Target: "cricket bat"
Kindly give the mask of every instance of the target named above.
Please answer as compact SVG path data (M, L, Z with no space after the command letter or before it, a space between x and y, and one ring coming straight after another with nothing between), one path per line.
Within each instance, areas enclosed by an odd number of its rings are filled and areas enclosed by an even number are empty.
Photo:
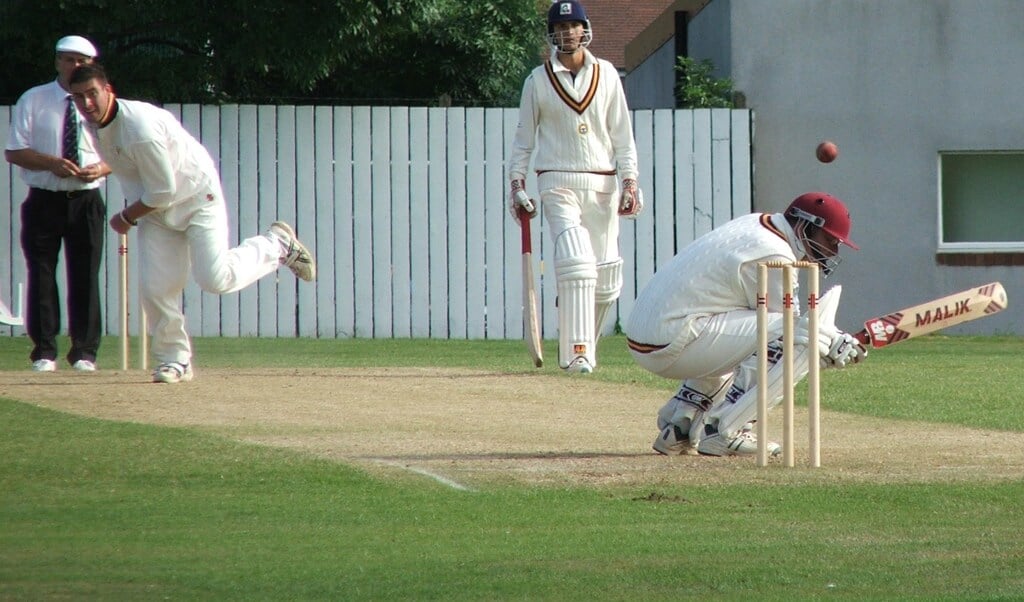
M536 367L543 367L543 352L541 342L541 334L537 307L536 292L532 258L532 243L530 211L524 207L519 207L521 229L522 251L523 302L524 337L528 351Z
M864 323L864 329L854 335L862 344L877 348L884 347L908 339L923 335L1000 312L1007 307L1007 296L1004 288L998 281L976 287L885 315L869 319Z

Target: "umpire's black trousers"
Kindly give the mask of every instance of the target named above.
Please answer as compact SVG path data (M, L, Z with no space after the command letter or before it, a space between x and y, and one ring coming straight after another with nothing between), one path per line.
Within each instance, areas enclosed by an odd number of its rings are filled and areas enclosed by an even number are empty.
M59 291L57 286L56 269L62 242L64 246L67 280L68 323L71 347L66 357L70 364L82 359L95 362L101 338L101 313L99 287L99 272L106 228L106 208L101 193L95 189L65 192L31 188L21 208L21 243L27 264L28 283L26 313L26 329L34 345L30 355L31 362L41 359L55 360L58 354L57 341L61 321Z

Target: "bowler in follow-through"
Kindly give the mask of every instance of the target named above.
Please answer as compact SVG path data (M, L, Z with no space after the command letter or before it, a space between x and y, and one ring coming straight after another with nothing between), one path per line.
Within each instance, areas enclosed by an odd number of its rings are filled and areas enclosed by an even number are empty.
M206 148L184 128L170 112L146 102L118 99L102 67L95 63L78 66L70 76L70 90L79 109L94 130L99 152L119 181L129 204L110 219L109 225L119 236L138 226L140 297L152 332L152 352L157 363L152 380L159 383L177 383L193 380L192 347L185 326L181 296L190 271L202 290L216 294L236 292L285 265L301 280L314 281L317 271L312 253L299 241L290 225L275 220L266 234L245 239L237 246L230 249L226 203L215 163Z

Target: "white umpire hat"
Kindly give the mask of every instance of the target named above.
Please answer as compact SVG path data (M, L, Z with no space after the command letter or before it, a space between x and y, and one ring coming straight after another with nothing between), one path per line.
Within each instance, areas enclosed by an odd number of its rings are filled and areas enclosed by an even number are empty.
M56 42L55 52L77 53L91 58L95 58L99 54L94 45L87 39L83 37L75 35L71 35L62 38Z

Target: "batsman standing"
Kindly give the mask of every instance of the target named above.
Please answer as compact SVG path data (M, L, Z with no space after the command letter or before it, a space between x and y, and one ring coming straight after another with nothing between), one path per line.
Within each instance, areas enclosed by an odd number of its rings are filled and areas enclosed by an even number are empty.
M636 216L642 210L642 196L637 184L637 155L626 98L616 69L610 62L597 58L587 49L593 34L584 7L575 0L553 2L547 17L548 40L552 47L550 58L527 77L522 91L518 125L510 156L508 175L510 182L510 211L518 223L518 208L530 203L524 187L529 162L533 157L542 207L554 245L554 273L557 281L560 367L570 372L591 373L597 365L596 342L602 325L622 290L622 261L618 248L619 216Z
M79 110L94 128L100 153L117 177L130 204L110 219L110 227L120 235L138 225L139 235L142 304L151 325L152 352L158 364L153 376L154 382L172 383L193 380L192 353L180 299L190 268L201 289L216 294L234 293L285 265L301 280L314 281L316 272L314 258L287 223L273 222L268 233L243 240L237 247L230 248L226 205L215 163L207 150L167 111L145 102L117 99L103 69L94 63L77 67L70 76L70 89Z
M681 380L679 391L658 411L658 435L653 444L654 451L667 455L698 454L716 456L756 454L757 442L751 428L757 412L757 264L769 261L790 262L801 260L817 262L826 278L840 262L840 244L858 249L850 239L851 219L844 202L825 192L808 192L794 199L784 213L766 214L758 213L741 216L696 239L656 272L646 287L640 292L626 323L627 343L637 364L659 376ZM794 334L794 378L796 383L806 375L809 358L818 359L823 367L839 368L862 360L868 352L850 335L835 328L831 320L820 320L818 341L809 341L806 319L799 319ZM777 405L783 395L782 330L783 287L781 270L771 270L768 282L769 342L768 406ZM838 304L838 289L821 298L819 314ZM793 296L799 300L797 270L792 271ZM772 456L780 451L778 444L768 444Z

